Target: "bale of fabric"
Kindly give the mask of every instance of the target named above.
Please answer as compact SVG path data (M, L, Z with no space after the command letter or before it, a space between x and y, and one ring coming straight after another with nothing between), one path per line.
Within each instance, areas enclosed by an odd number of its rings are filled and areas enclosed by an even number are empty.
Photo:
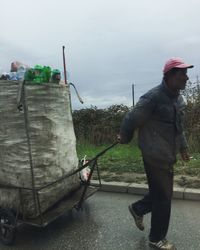
M73 190L78 188L80 184L79 175L76 174L57 182L57 180L77 169L78 161L76 150L76 140L73 126L68 86L63 86L55 84L44 84L38 85L34 84L25 84L23 88L21 101L23 110L19 111L17 107L17 102L20 90L19 86L19 82L5 81L0 81L0 180L0 207L9 208L22 213L27 217L35 217L39 215L39 205L41 212L45 211ZM39 204L36 195L35 189L54 182L56 183L46 187L38 191ZM22 186L22 189L17 188Z

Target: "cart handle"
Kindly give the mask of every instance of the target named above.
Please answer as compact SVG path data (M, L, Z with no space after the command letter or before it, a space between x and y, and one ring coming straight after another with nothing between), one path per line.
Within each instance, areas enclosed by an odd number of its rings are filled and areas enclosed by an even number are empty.
M69 173L59 179L55 181L45 185L41 187L32 188L16 186L14 185L1 185L0 183L0 187L9 188L14 188L28 190L34 190L39 191L47 187L55 184L65 179L66 178L71 176L77 173L82 170L93 162L97 160L98 158L104 154L109 150L119 143L118 140L111 145L103 150L104 151L99 152L96 156L77 169L71 173Z
M35 189L38 190L38 191L43 189L54 184L56 184L56 183L61 181L66 178L71 176L79 172L85 168L93 162L96 161L96 160L110 149L112 148L120 142L117 141L113 143L113 144L106 148L95 156L95 157L90 160L85 164L80 167L71 173L67 174L59 179L51 183L50 183L38 188Z
M109 150L119 143L117 140L116 142L115 142L111 145L99 153L92 159L88 162L90 162L93 161L101 156ZM85 163L84 167L86 165Z

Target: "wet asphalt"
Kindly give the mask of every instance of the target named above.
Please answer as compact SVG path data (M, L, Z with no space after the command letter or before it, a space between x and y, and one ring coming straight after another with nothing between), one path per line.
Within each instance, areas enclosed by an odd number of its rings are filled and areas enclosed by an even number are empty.
M75 210L67 213L53 222L45 228L40 228L24 225L19 228L17 233L15 242L13 246L4 246L0 243L0 250L8 249L19 250L59 250L63 249L74 250L144 250L152 249L148 247L148 236L150 219L150 215L146 215L144 220L146 228L144 232L139 231L135 226L132 218L128 210L128 205L142 197L133 195L113 193L98 192L85 202L83 211L78 212ZM177 200L173 200L172 209L171 221L168 235L168 239L175 243L178 250L200 250L200 202Z

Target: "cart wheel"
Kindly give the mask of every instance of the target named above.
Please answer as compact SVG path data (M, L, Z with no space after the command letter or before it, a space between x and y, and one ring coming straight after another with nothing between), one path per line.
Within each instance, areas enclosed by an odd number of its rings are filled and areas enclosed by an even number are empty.
M16 233L15 218L13 214L10 210L4 209L0 209L0 241L5 245L10 245L14 242Z

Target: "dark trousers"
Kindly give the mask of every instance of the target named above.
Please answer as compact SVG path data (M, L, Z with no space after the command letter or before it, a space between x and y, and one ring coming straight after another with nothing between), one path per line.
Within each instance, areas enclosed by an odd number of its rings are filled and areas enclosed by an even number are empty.
M170 219L171 207L171 202L173 190L173 166L171 166L167 169L162 168L158 166L153 166L144 161L144 165L148 182L149 189L149 193L142 199L133 204L133 208L137 214L141 216L151 212L151 227L149 236L149 240L154 242L159 241L165 238L167 233Z

